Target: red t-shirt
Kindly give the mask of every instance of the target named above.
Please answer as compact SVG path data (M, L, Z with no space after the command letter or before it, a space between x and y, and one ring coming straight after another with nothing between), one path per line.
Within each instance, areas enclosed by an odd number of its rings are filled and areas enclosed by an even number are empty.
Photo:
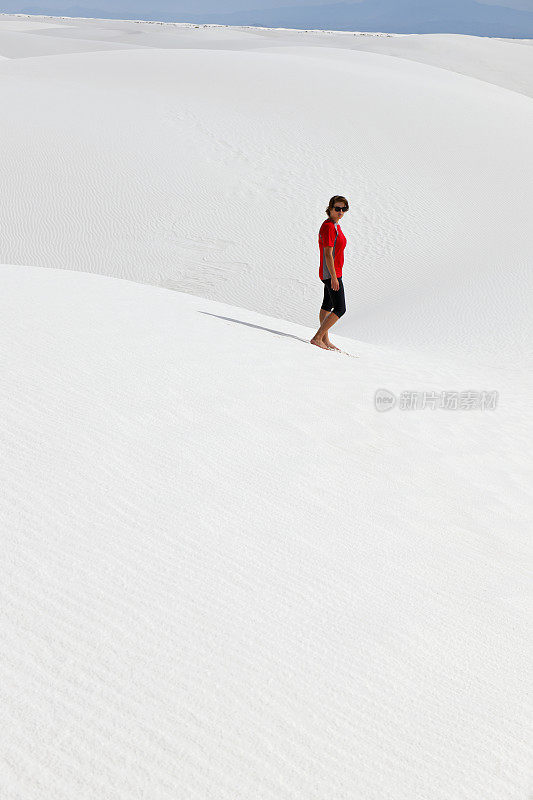
M335 271L336 277L342 277L342 271L344 260L344 251L347 241L342 231L339 223L335 224L332 220L328 218L323 222L319 231L318 239L320 254L319 276L321 280L331 277L325 259L324 247L333 247L333 254Z

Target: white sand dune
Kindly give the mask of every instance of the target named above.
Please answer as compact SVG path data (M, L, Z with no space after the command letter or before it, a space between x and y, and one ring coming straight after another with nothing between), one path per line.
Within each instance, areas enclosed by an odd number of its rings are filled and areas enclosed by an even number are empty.
M525 579L529 454L522 445L527 431L518 385L502 373L429 360L357 342L358 360L310 347L307 328L193 296L79 272L12 266L0 268L2 319L1 447L8 460L3 471L2 694L0 737L4 756L0 792L4 798L189 798L414 799L522 800L526 794ZM373 392L382 385L392 390L498 389L502 400L495 410L374 411Z
M9 800L447 800L524 800L527 793L526 556L532 477L530 451L530 320L533 92L532 49L523 43L455 36L391 36L0 16L0 102L6 123L0 128L0 307L0 414L2 551L0 685L0 796ZM320 304L317 234L327 200L336 191L350 198L344 278L348 310L331 337L355 358L309 346ZM379 387L394 392L498 392L496 409L375 410L374 394Z
M502 39L451 34L406 35L407 34L284 29L243 26L205 25L132 21L45 17L0 14L0 51L8 48L16 59L36 55L39 48L49 48L44 39L51 37L57 52L64 52L63 48L76 48L76 52L91 51L97 42L121 49L126 46L140 47L179 49L187 48L245 50L295 45L369 51L404 58L450 70L533 96L533 73L530 53L515 45L532 45L533 39ZM24 31L31 36L9 36L9 31Z
M129 24L152 44L136 48L124 45L126 23L70 22L59 41L82 48L109 46L120 50L14 58L2 64L1 100L10 111L10 124L0 133L3 158L0 173L8 202L1 205L2 261L91 271L164 286L309 325L314 321L321 287L317 280L317 230L324 216L324 201L336 190L348 195L352 208L343 225L349 240L345 278L350 311L338 326L342 334L386 345L455 353L514 365L528 355L525 295L533 242L530 210L533 199L533 164L530 157L533 108L530 97L447 69L378 53L308 44L319 37L300 37L300 46L273 46L272 39L236 29L159 26L167 44L173 35L195 41L196 48L153 48L158 26ZM482 39L470 58L481 69L483 42L486 57L510 50L533 60L531 49ZM45 29L41 34L13 31L23 52L26 40L55 42L57 29ZM402 42L407 37L358 37L366 42ZM216 49L213 37L230 37L225 49ZM501 56L498 71L504 73L507 55ZM409 37L426 41L426 49L436 37ZM441 41L474 37L437 37Z

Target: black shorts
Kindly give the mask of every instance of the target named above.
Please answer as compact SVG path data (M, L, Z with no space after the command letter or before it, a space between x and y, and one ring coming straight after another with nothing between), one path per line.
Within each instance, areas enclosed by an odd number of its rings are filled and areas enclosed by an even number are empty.
M341 277L337 277L339 287L337 291L333 291L331 287L331 278L321 279L324 284L324 296L321 308L327 311L333 311L336 315L340 317L345 313L346 309L343 283Z

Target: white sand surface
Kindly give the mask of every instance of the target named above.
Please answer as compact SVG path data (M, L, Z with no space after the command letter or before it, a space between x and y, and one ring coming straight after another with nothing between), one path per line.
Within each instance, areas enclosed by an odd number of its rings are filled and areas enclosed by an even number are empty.
M523 800L526 790L525 550L530 489L524 401L518 384L502 373L338 339L358 360L310 347L308 328L192 296L97 275L8 265L0 269L3 330L0 404L3 496L0 517L3 526L1 792L4 798L220 798L395 800L467 798L473 800ZM379 414L372 404L376 387L392 390L497 389L502 394L496 410L394 410Z
M527 794L526 565L531 487L531 324L533 49L519 42L458 36L395 36L0 16L0 186L0 362L0 523L3 530L0 635L0 797L14 800L524 800ZM311 347L321 299L317 237L327 201L334 192L348 196L344 277L348 310L332 331L332 340L356 358ZM495 409L375 409L374 394L380 388L395 392L498 392Z

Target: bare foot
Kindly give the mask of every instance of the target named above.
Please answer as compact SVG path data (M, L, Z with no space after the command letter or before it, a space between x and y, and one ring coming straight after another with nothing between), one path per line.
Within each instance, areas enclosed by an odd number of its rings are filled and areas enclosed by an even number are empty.
M310 343L320 347L320 348L325 349L329 349L326 344L322 339L317 339L316 337L312 337L314 338L310 340Z
M339 351L340 349L333 344L328 338L325 338L324 340L328 348L329 349L333 349Z

